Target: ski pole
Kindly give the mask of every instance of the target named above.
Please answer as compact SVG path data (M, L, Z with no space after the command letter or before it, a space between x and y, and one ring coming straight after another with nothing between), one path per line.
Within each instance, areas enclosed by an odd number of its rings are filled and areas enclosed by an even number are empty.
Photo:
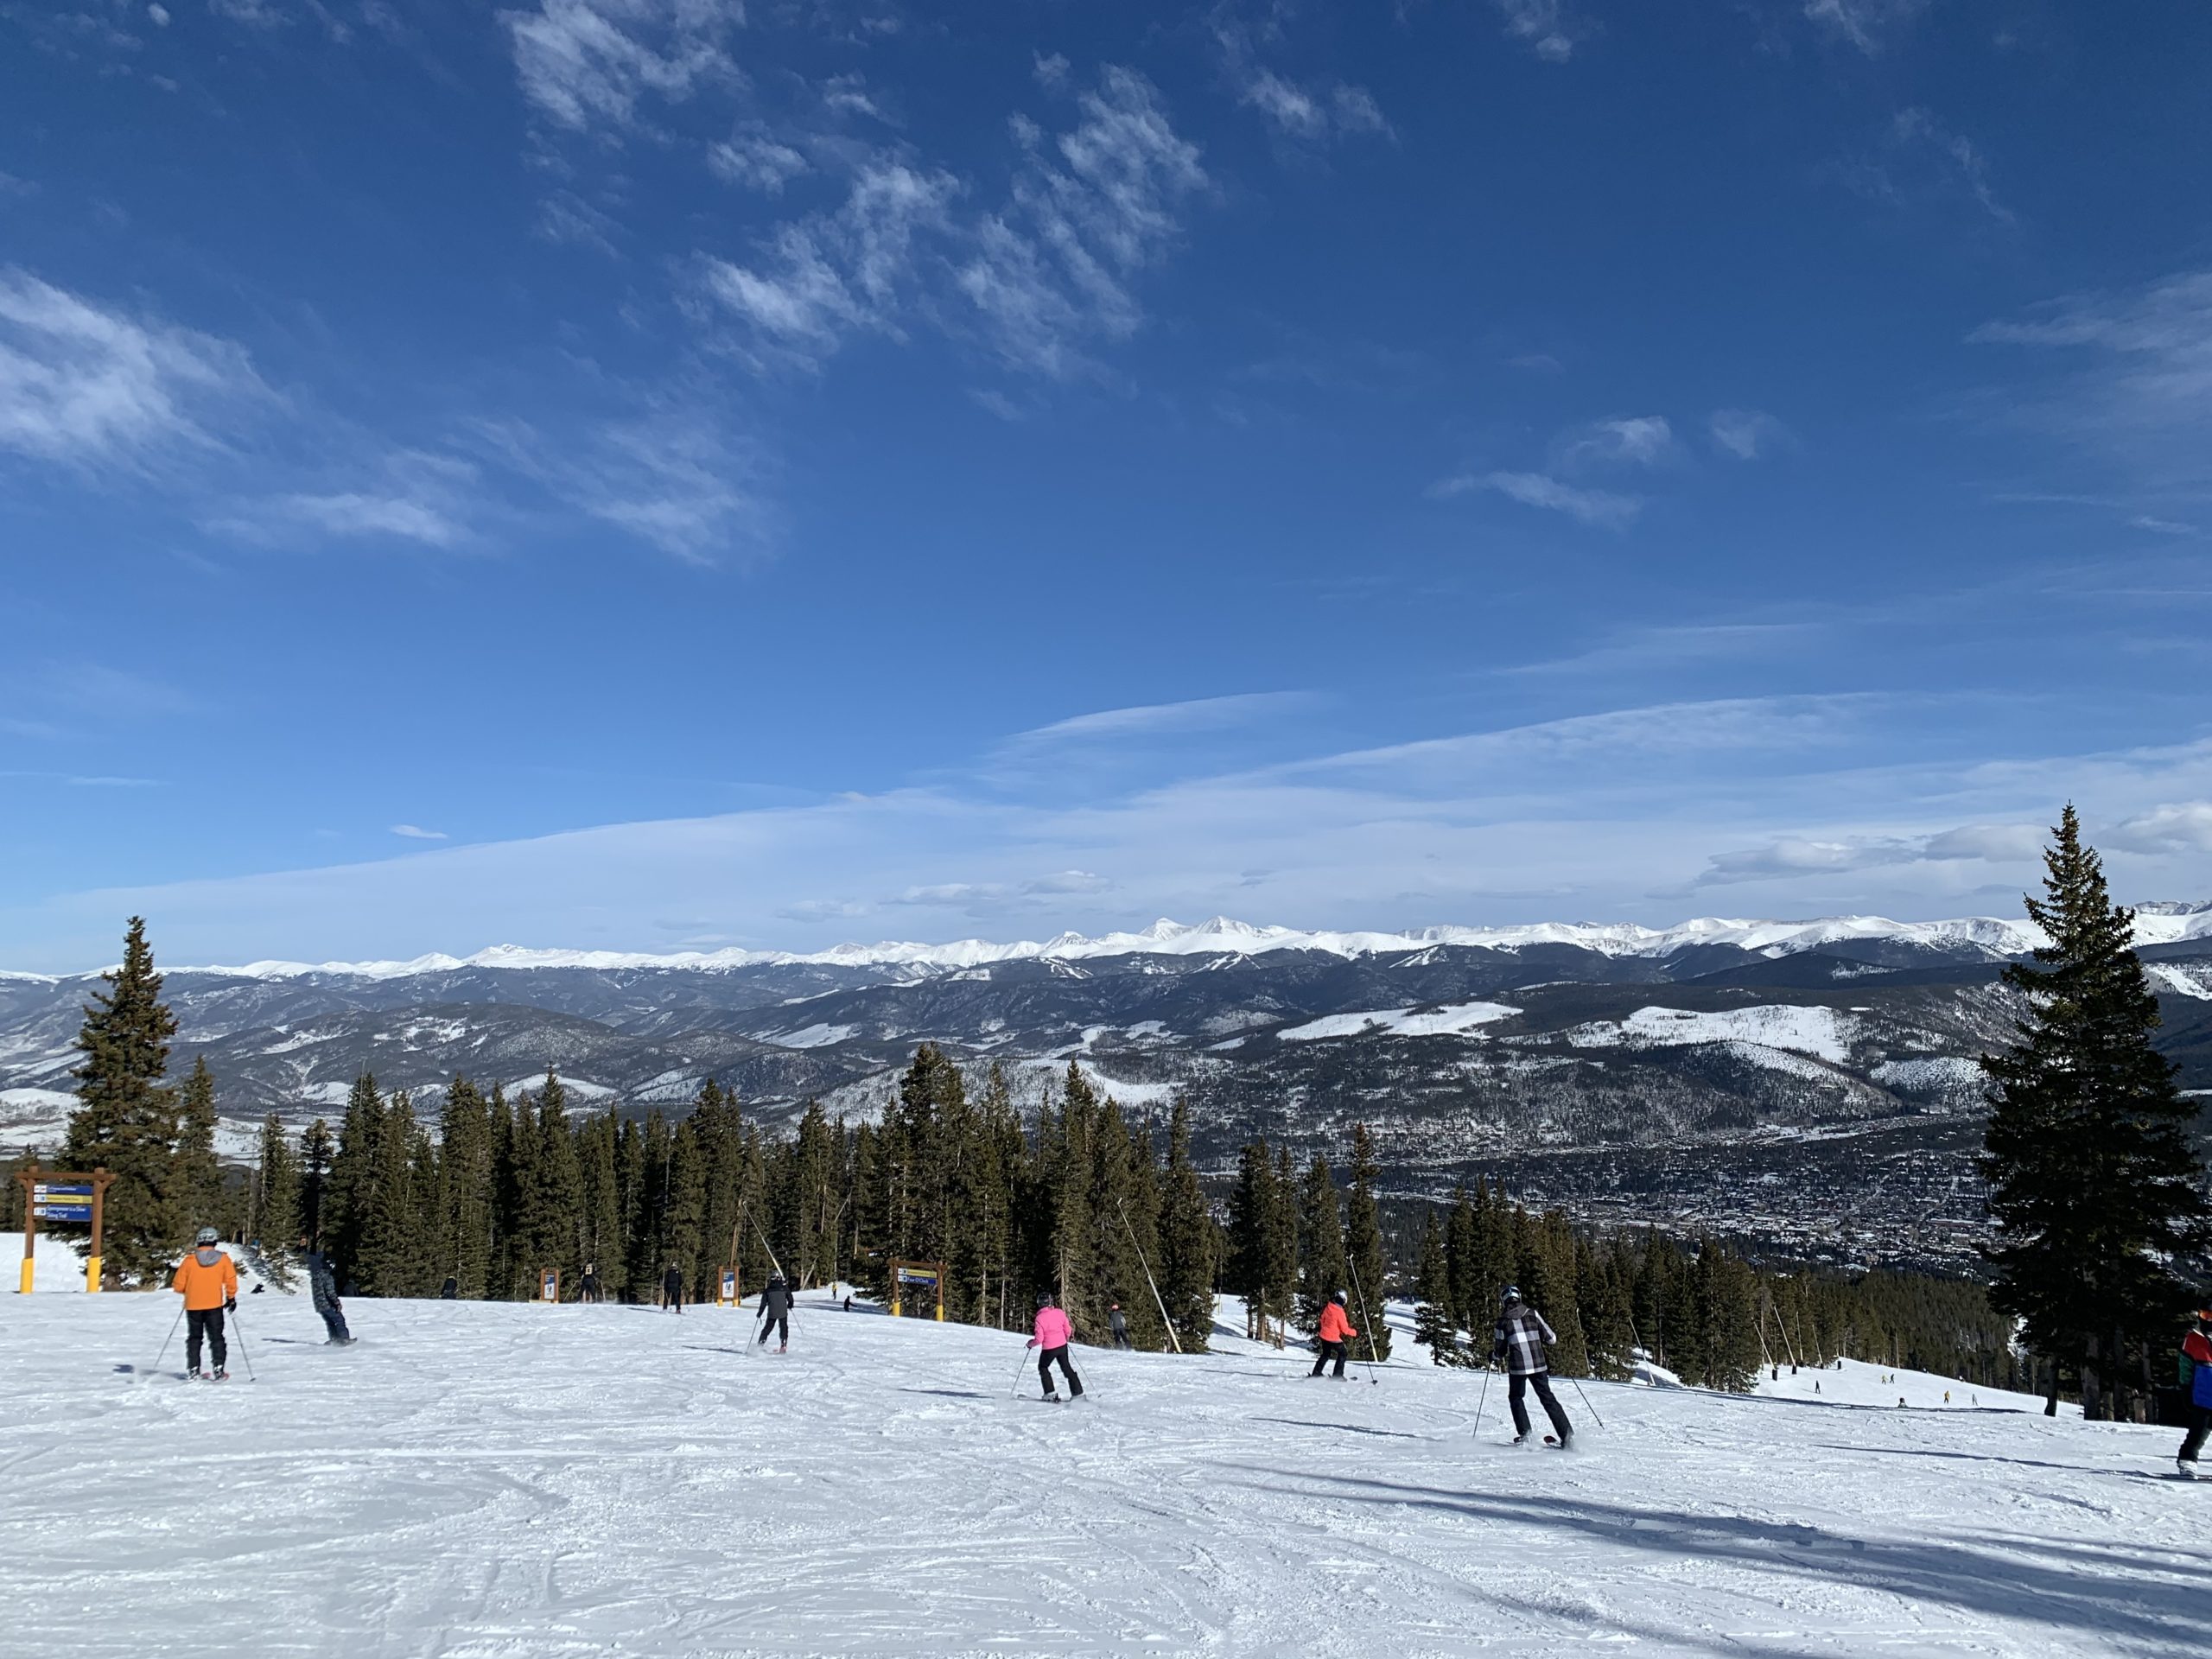
M1025 1348L1010 1385L1010 1397L1018 1397L1022 1374L1029 1368L1031 1350Z
M1484 1370L1484 1380L1478 1397L1478 1412L1471 1432L1478 1434L1484 1409L1486 1401L1487 1388L1492 1368L1491 1364L1485 1364Z
M1364 1303L1363 1290L1361 1285L1355 1264L1347 1260L1354 1282L1355 1292L1361 1304L1363 1329L1370 1351L1370 1357L1367 1363L1370 1374L1370 1386L1379 1386L1379 1379L1376 1374L1376 1346L1371 1319Z
M149 1369L149 1375L157 1372L170 1341L174 1339L176 1331L183 1321L185 1311L181 1299L176 1318L173 1322L168 1333L165 1338L153 1366Z
M1578 1395L1593 1420L1600 1429L1605 1427L1602 1421L1589 1401L1578 1379L1570 1376L1567 1380L1575 1387Z
M245 1341L234 1300L228 1311L233 1329L238 1337L240 1356L245 1361L250 1382L257 1381L251 1362L250 1351Z

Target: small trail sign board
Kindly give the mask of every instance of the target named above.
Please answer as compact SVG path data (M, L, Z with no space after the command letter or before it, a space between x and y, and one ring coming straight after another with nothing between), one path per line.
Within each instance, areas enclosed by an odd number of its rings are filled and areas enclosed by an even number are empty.
M114 1178L104 1166L87 1173L41 1172L35 1161L16 1173L26 1191L24 1214L24 1247L19 1281L19 1294L32 1293L36 1229L39 1221L90 1225L92 1234L90 1253L86 1259L87 1294L99 1292L102 1274L105 1194Z
M717 1306L736 1306L741 1305L739 1271L734 1267L726 1267L721 1270L718 1285Z
M899 1318L906 1294L910 1289L934 1299L934 1318L941 1323L944 1319L944 1294L947 1269L944 1262L893 1260L888 1264L892 1275L891 1315Z

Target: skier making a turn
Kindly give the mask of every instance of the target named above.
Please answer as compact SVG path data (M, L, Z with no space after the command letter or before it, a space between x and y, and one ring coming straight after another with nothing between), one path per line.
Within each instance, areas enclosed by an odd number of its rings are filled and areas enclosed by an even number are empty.
M1109 1325L1112 1346L1118 1350L1131 1350L1133 1346L1128 1336L1126 1316L1116 1301L1109 1306Z
M302 1236L300 1241L308 1274L311 1304L326 1325L327 1345L348 1345L354 1340L345 1319L337 1286L337 1278L327 1255L319 1249L311 1247L308 1238Z
M186 1347L188 1377L200 1376L203 1338L211 1351L213 1381L226 1381L227 1349L224 1326L224 1312L235 1309L238 1280L234 1262L219 1246L219 1235L213 1227L203 1227L197 1234L194 1249L184 1257L173 1279L173 1288L184 1296L188 1326Z
M758 1341L765 1348L772 1331L777 1335L779 1353L788 1349L789 1319L793 1305L793 1298L790 1287L779 1274L769 1280L762 1294L760 1318L761 1328Z
M1319 1377L1332 1357L1334 1361L1333 1376L1340 1380L1345 1376L1348 1340L1360 1334L1351 1324L1345 1306L1346 1293L1339 1288L1323 1309L1318 1328L1319 1351L1309 1377Z
M2184 1363L2190 1367L2190 1427L2177 1457L2177 1473L2192 1478L2197 1477L2197 1457L2212 1429L2212 1307L2197 1311L2196 1326L2184 1336L2182 1351Z
M1069 1358L1068 1348L1071 1337L1071 1325L1065 1313L1058 1307L1049 1292L1039 1297L1033 1335L1027 1346L1039 1350L1039 1370L1046 1400L1058 1399L1051 1367L1057 1362L1070 1384L1071 1398L1081 1398L1084 1389Z
M1516 1287L1508 1286L1503 1293L1501 1314L1494 1332L1493 1361L1504 1360L1510 1373L1509 1404L1516 1431L1514 1444L1524 1444L1532 1428L1523 1395L1532 1386L1555 1430L1557 1445L1563 1450L1572 1444L1572 1425L1554 1395L1550 1382L1546 1345L1556 1341L1555 1334L1539 1313L1527 1305Z

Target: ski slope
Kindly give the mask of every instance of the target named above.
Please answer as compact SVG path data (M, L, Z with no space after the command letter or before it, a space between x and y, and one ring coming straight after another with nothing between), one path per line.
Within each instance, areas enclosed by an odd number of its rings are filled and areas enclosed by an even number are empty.
M2171 1655L2196 1649L2207 1611L2212 1489L2165 1479L2177 1435L1999 1408L1927 1410L1796 1396L1723 1397L1679 1389L1586 1384L1601 1431L1571 1385L1560 1389L1582 1430L1573 1452L1508 1448L1502 1386L1473 1374L1402 1362L1343 1383L1305 1378L1306 1359L1224 1335L1222 1354L1194 1359L1076 1351L1091 1395L1077 1406L1041 1403L1019 1337L801 1303L789 1356L748 1354L749 1313L356 1300L354 1348L329 1350L303 1297L249 1296L243 1306L257 1382L186 1384L173 1345L162 1374L143 1376L175 1313L168 1294L0 1298L0 1646L10 1654L411 1656L1185 1654L1354 1656L1631 1652L1647 1655ZM1855 1367L1837 1385L1859 1401L1885 1372Z

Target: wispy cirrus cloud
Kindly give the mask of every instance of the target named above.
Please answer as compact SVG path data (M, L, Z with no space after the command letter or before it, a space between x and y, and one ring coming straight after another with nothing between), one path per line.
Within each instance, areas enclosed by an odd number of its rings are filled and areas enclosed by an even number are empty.
M1950 127L1927 108L1916 106L1897 111L1883 129L1875 147L1834 169L1846 187L1864 199L1896 208L1942 207L1969 200L1994 224L2011 227L2018 217L1996 194L1987 156L1971 137Z
M1668 461L1676 451L1672 425L1663 416L1608 416L1563 435L1553 446L1557 464L1567 468L1620 467L1651 467Z
M1808 836L1781 836L1756 847L1715 854L1692 886L1703 887L1864 871L1897 864L1980 861L2012 867L2031 864L2038 856L2046 832L2038 823L1976 824L1913 836L1847 836L1828 840Z
M1716 409L1708 418L1707 433L1714 449L1738 461L1753 461L1793 445L1793 435L1779 419L1761 410L1734 408Z
M244 349L232 342L124 312L11 268L0 270L0 448L35 460L88 468L147 469L182 452L218 448L243 407L271 397Z
M1086 713L1016 734L1004 741L1002 749L1031 748L1141 738L1161 734L1227 728L1307 709L1315 702L1312 693L1288 691L1236 694L1158 704L1135 706Z
M1831 36L1846 42L1869 56L1877 55L1894 37L1926 10L1930 0L1803 0L1802 15Z
M447 832L423 828L410 823L397 823L390 826L390 833L404 839L429 841L442 841L449 838Z
M640 105L650 97L672 105L683 102L702 86L736 79L738 69L728 50L728 38L744 21L741 0L540 0L535 8L499 12L524 97L555 125L574 131L594 130L617 139L639 122Z
M1488 491L1529 507L1561 513L1584 524L1615 530L1625 529L1638 516L1644 504L1640 497L1568 484L1544 473L1493 471L1486 473L1459 474L1439 481L1428 493L1435 499L1446 499Z
M1594 32L1594 26L1571 10L1566 0L1492 0L1492 4L1503 18L1506 35L1527 45L1541 60L1561 64L1570 60L1576 46Z

